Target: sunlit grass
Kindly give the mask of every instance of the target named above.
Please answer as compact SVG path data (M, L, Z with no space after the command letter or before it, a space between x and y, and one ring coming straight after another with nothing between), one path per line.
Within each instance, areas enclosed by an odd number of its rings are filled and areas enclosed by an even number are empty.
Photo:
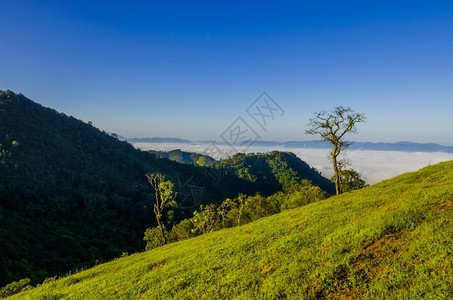
M240 227L222 230L141 253L128 256L64 278L49 282L15 296L14 299L190 299L199 298L204 299L307 298L325 297L333 299L448 299L453 294L453 162L446 162L395 178L362 190L341 195L265 218Z

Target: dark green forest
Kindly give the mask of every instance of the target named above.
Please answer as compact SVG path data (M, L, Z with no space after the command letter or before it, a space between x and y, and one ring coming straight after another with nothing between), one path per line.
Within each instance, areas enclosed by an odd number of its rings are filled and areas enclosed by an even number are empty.
M86 123L33 102L21 94L16 94L10 91L0 91L0 244L0 286L28 277L36 284L46 278L97 264L119 256L124 252L133 253L144 249L143 234L146 229L157 225L152 210L154 200L153 191L144 175L149 172L159 172L175 184L177 207L166 213L165 222L169 227L183 219L191 217L200 204L220 203L226 198L237 197L239 193L253 195L258 192L264 196L269 196L289 187L303 179L308 179L331 194L334 188L330 182L291 153L274 152L266 154L237 154L231 158L206 167L187 163L180 163L135 149L129 144L92 126L90 122Z

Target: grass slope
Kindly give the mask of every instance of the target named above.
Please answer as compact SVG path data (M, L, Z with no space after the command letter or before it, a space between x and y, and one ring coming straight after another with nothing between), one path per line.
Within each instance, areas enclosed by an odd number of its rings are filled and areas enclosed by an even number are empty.
M223 230L142 253L131 255L55 281L51 281L15 296L14 299L160 299L225 298L248 299L260 298L397 299L446 299L452 296L453 282L453 170L453 162L446 162L388 180L362 190L334 197L296 209L287 211L240 227Z

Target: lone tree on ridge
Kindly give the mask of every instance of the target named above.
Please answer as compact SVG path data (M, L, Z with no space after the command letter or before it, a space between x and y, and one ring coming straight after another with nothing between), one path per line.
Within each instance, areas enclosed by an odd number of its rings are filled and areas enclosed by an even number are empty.
M343 150L350 146L351 142L344 140L344 136L348 133L357 133L356 123L365 122L366 118L364 114L354 113L353 110L348 107L347 108L340 106L335 108L330 112L323 111L315 113L315 117L311 119L308 124L309 129L305 131L308 134L321 136L322 141L328 141L332 144L333 148L330 154L333 164L335 181L336 193L337 195L342 192L341 183L341 175L342 169L340 165L341 161L339 157Z

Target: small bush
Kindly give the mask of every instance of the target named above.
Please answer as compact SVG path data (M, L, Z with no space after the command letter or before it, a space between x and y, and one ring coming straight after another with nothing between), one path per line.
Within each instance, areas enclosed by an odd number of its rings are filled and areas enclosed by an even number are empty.
M169 234L169 238L171 241L175 241L187 239L195 236L197 235L192 232L195 228L195 227L192 222L188 219L185 219L173 226Z
M44 280L43 283L44 284L54 282L56 281L58 276L52 276L54 277L49 277Z
M20 292L30 287L29 282L30 284L30 280L29 278L25 278L18 281L13 282L7 285L0 289L0 297L5 298L11 296Z
M219 217L217 213L217 205L214 203L206 205L200 205L199 210L194 211L193 216L190 220L196 228L194 230L195 232L199 232L203 234L207 233L213 230L219 223Z
M256 220L260 218L268 216L279 212L280 210L278 204L269 197L265 197L261 195L257 194L254 196L249 196L246 202L246 212L251 220Z
M145 250L150 250L164 245L161 235L161 232L159 227L155 227L151 229L149 228L145 231L143 240L147 242L146 243ZM164 233L167 237L168 234L164 227Z
M327 193L317 186L312 185L309 181L302 181L302 183L295 185L289 193L283 198L283 202L281 204L281 210L291 209L312 203L321 200L325 199L328 197Z

